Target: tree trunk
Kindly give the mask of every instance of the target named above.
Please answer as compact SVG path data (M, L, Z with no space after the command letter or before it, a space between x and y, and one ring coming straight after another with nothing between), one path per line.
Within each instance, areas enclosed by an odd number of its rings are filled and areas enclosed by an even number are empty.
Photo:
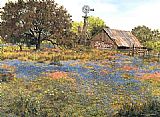
M22 45L19 45L19 46L20 51L24 50L22 49Z
M40 49L41 39L40 41L41 36L41 32L40 31L37 39L36 48L36 50L39 50Z
M40 48L40 43L39 38L36 44L36 50L39 50Z

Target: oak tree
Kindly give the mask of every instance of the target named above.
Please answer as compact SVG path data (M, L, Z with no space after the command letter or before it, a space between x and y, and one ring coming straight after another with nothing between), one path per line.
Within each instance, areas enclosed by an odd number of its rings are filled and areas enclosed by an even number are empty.
M152 30L148 27L143 25L144 26L138 26L133 29L132 30L133 35L135 35L140 41L140 42L144 44L145 43L148 41L151 41L153 36L152 34Z
M36 45L36 49L40 49L41 42L46 40L51 42L53 44L64 44L68 37L70 37L71 21L72 23L71 17L63 6L58 5L54 0L19 0L16 2L10 2L6 3L1 12L0 31L0 36L2 36L3 37L5 41L18 44L29 44Z

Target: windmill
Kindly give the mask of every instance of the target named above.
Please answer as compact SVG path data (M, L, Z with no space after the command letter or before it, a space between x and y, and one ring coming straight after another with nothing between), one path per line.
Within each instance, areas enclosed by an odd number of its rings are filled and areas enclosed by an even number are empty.
M90 11L94 11L94 9L91 9L88 5L84 5L82 8L82 12L86 15L82 16L84 18L84 22L82 31L82 35L84 39L85 42L84 42L86 46L86 40L88 33L87 35L88 21L88 15Z
M81 17L85 18L84 19L83 31L86 32L87 31L88 21L88 14L90 11L94 11L94 9L89 9L91 8L87 5L84 5L82 8L82 12L86 15Z

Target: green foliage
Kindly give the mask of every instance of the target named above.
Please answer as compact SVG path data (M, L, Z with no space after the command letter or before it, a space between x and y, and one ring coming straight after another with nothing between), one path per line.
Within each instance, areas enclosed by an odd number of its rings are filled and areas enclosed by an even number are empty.
M160 41L160 34L159 30L153 30L152 33L153 37L152 35L152 40L155 41Z
M160 41L149 41L145 43L146 46L153 49L157 51L160 51Z
M3 42L1 36L0 38L0 44L1 44L5 43Z
M33 44L37 46L35 47L39 50L41 42L45 40L52 42L54 44L53 40L59 40L59 43L64 42L62 43L66 43L63 41L67 40L67 37L70 37L71 20L70 17L71 17L64 8L63 6L59 6L54 0L26 0L28 1L22 0L18 0L18 2L12 2L6 3L5 7L2 8L2 12L0 26L0 34L4 39L6 42L19 43L23 43L28 44L26 45Z
M104 21L98 17L96 17L90 16L88 19L88 30L91 34L92 37L94 35L104 28L106 28L107 27Z
M144 26L138 26L133 29L132 28L132 33L139 39L141 43L145 45L146 44L150 41L156 41L160 40L160 32L157 30L153 30L153 32L150 28L143 25Z
M133 29L132 28L132 33L139 39L141 43L144 43L148 41L152 40L152 33L151 29L143 25L144 26L138 26Z
M92 36L98 32L102 29L106 27L107 27L104 21L98 17L90 16L88 19L88 31L91 36ZM78 26L80 29L81 32L83 27L83 22L82 21L80 22L73 22L72 25L72 31L78 34Z
M84 32L84 22L80 21L82 22L73 22L72 25L72 32L76 33L77 35L77 39L74 41L78 44L88 46L90 45L90 40L92 37L92 36L96 34L104 28L107 28L107 26L106 26L104 21L98 17L90 16L88 17L86 23L87 21L87 27L86 25L87 29L87 32Z
M74 21L73 23L72 21L72 31L77 34L79 33L78 31L78 27L80 32L81 31L83 26L83 22L78 22Z

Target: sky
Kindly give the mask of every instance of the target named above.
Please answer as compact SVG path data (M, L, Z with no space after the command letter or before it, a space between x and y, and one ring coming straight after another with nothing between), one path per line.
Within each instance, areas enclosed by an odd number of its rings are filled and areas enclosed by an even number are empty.
M128 30L132 30L135 27L140 25L144 25L147 26L152 29L160 29L160 0L55 0L57 3L64 6L72 16L72 20L75 21L83 21L82 15L83 17L84 13L82 12L82 8L84 5L88 5L91 7L89 8L94 8L94 11L92 11L87 15L91 16L95 16L100 18L104 20L107 26L114 29ZM8 0L0 0L0 6L2 7Z

